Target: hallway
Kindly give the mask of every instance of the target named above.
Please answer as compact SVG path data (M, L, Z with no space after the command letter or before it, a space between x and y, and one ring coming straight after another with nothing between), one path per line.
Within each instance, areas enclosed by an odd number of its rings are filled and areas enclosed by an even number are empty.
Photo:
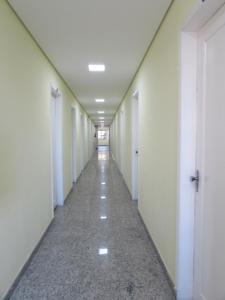
M141 221L136 208L135 202L131 202L129 193L125 185L121 175L115 163L106 150L94 155L81 175L76 186L63 207L56 210L55 218L32 261L21 278L18 285L10 299L15 300L25 299L30 300L58 299L89 300L93 299L100 300L133 299L142 300L166 300L175 299L167 278Z

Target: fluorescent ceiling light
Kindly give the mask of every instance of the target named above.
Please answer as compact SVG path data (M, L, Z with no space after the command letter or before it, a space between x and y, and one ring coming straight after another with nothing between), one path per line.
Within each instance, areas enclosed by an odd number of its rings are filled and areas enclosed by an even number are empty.
M105 101L105 99L95 99L95 102L100 103L106 102Z
M99 119L103 120L105 118L103 117L99 117Z
M97 65L98 64L89 64L88 67L90 72L104 72L105 70L105 65L101 64Z
M104 111L99 111L96 113L100 114L104 114Z

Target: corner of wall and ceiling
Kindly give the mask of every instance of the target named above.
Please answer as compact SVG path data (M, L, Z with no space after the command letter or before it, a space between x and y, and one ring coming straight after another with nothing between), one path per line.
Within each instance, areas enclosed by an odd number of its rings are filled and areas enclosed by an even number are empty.
M115 118L115 117L119 110L122 104L125 99L125 98L134 82L138 73L141 68L146 57L159 32L170 10L175 1L176 0L172 0L161 21L154 35L152 40L150 42L144 54L143 58L142 58L138 67L134 75L131 80L131 81L123 96L113 117L113 119L110 125L111 126Z

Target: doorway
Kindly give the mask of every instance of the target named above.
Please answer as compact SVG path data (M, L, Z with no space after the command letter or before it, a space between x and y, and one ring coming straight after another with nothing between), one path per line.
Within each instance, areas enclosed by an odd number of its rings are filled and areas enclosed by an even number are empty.
M193 18L193 23L188 25L192 32L185 31L182 35L181 76L180 140L179 190L178 215L178 236L177 283L178 299L215 300L225 299L224 275L225 271L225 238L223 230L225 226L225 186L224 182L225 174L225 161L224 157L225 147L225 87L224 83L225 73L225 6L215 14L219 7L212 7L212 3L206 3L202 12L204 23L196 25L199 17ZM197 27L193 33L193 26Z
M77 179L77 134L76 127L77 129L76 118L76 108L74 107L73 106L71 110L72 118L72 179L73 183L75 183Z
M138 143L139 137L139 102L138 104L139 94L137 90L133 95L132 110L132 199L134 200L138 200L138 155L139 147Z
M110 131L109 127L105 126L99 126L98 129L97 133L98 137L98 160L108 160L109 158L109 139Z
M105 148L103 147L109 148L109 127L98 127L98 147L100 147Z
M62 99L61 95L57 89L51 87L51 130L52 160L52 188L53 206L54 208L59 205L63 205L64 201L63 196L63 171L62 148Z

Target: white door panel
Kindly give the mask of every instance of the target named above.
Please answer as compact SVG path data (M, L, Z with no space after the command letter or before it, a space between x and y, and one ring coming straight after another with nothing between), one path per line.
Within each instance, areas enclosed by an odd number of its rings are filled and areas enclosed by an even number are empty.
M138 143L139 137L139 111L138 92L136 92L132 104L132 196L133 200L138 200L138 155L139 147Z
M225 300L225 14L212 22L201 32L199 40L200 50L200 54L199 58L200 62L200 103L198 113L199 124L198 129L198 152L197 167L200 171L200 189L196 196L197 206L196 251L196 300Z
M74 108L73 107L71 111L72 115L72 179L73 183L75 183L77 179L77 131L76 114L76 109Z

